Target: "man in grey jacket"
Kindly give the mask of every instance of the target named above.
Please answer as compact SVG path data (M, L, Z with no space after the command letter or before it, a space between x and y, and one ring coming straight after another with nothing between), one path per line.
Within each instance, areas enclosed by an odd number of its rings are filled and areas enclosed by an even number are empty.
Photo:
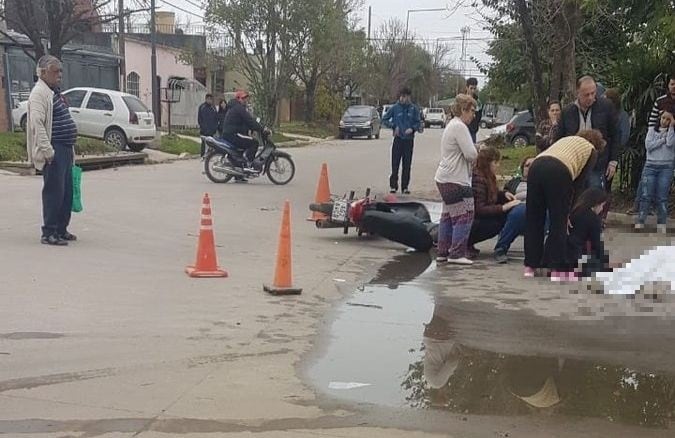
M38 81L31 92L27 107L27 152L29 161L43 174L44 183L42 192L43 214L43 221L41 243L49 245L64 246L77 237L67 231L71 215L73 193L72 170L74 159L74 146L77 136L77 128L69 112L67 103L59 90L62 77L62 65L59 59L49 54L38 59L37 68Z

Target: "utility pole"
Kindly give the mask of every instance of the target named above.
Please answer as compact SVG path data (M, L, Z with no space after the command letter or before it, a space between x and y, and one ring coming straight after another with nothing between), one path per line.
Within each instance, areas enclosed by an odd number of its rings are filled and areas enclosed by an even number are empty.
M462 36L461 61L461 72L462 76L466 76L467 51L467 39L470 33L470 28L467 26L465 26L460 29Z
M125 34L124 11L124 0L118 0L118 50L120 58L119 64L120 72L120 90L126 93L126 74L125 51Z
M159 113L159 85L157 82L157 70L156 47L156 7L155 0L151 0L151 18L150 22L151 30L150 28L151 50L151 72L152 78L151 82L152 86L151 94L152 98L152 109L155 120L155 125L156 127L160 126Z
M367 38L368 42L370 42L371 36L372 11L372 7L370 6L369 5L368 12L368 19Z

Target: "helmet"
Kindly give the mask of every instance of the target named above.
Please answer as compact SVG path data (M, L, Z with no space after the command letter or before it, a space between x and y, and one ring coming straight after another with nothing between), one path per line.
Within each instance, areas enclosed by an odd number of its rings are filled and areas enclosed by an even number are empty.
M240 100L244 99L248 97L249 97L249 93L247 91L243 90L237 90L235 93L235 99Z

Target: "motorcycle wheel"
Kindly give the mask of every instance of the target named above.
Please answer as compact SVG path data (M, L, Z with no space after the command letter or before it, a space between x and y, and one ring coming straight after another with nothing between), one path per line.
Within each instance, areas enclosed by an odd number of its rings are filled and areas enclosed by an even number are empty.
M271 182L277 185L284 185L288 183L293 179L295 172L295 166L293 160L286 154L274 154L270 159L269 163L266 170L266 173Z
M224 154L212 152L205 157L204 162L204 166L205 172L209 180L215 183L226 183L230 181L234 176L218 170L214 169L214 165L231 165L228 158L227 154Z

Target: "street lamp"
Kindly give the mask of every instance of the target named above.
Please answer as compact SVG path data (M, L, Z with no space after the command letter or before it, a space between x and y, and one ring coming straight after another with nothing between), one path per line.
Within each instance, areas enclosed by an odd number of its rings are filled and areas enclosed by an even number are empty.
M407 40L408 35L409 23L410 13L413 12L436 12L447 11L447 8L434 8L430 9L411 9L407 10L406 26L405 33L405 40Z

